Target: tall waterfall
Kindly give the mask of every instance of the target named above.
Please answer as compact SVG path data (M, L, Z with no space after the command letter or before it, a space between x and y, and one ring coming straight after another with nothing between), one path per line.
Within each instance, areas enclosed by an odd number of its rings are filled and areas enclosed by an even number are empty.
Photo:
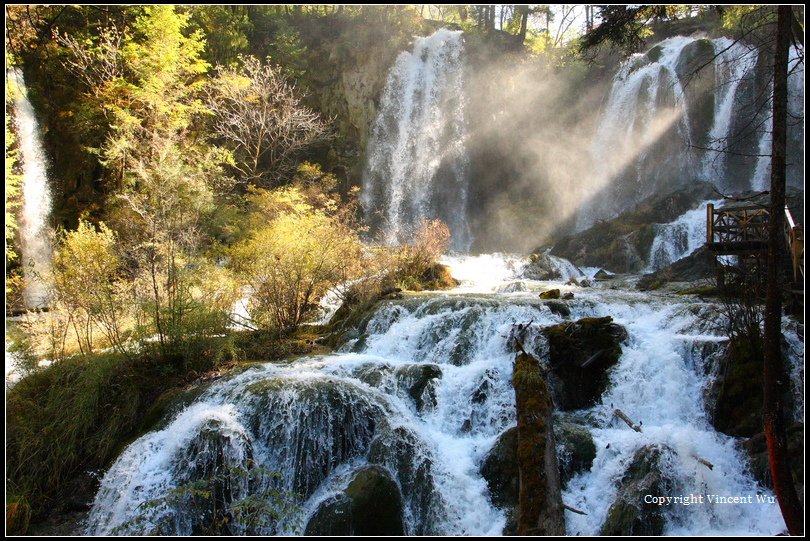
M191 534L209 513L181 490L218 468L259 466L279 473L250 481L236 476L223 485L217 505L228 506L267 488L294 496L302 529L295 530L293 520L265 518L251 524L229 523L230 532L267 534L299 532L344 492L353 477L371 465L392 477L401 493L401 511L405 534L487 535L501 533L506 521L504 511L495 506L479 468L500 435L516 423L509 336L514 324L532 322L523 346L544 360L549 348L540 328L567 321L538 298L537 290L550 284L525 280L528 290L504 294L492 293L521 274L515 258L488 255L477 265L469 256L446 262L461 265L465 282L457 291L384 302L362 323L337 352L281 363L266 363L215 382L190 404L177 406L156 429L132 443L104 475L89 518L87 534ZM596 441L594 465L573 477L564 488L564 502L589 514L566 513L567 534L597 535L627 466L637 450L654 442L671 450L664 467L675 485L672 494L771 495L751 478L736 440L712 429L703 396L712 380L711 358L724 348L725 338L716 326L717 307L693 298L657 297L596 287L582 289L559 282L554 287L576 291L570 318L611 316L630 333L619 362L609 374L609 387L597 404L574 415ZM710 505L662 508L667 534L715 535L774 534L785 528L776 503L746 505ZM791 370L801 370L803 329L785 329L791 348ZM640 433L610 419L616 407L644 426ZM803 408L803 388L797 388L798 407ZM695 456L714 464L712 470L699 463Z
M20 225L20 235L25 281L24 300L27 308L36 308L44 306L47 301L45 288L41 279L49 265L51 254L50 234L48 220L51 209L51 194L47 176L47 160L42 144L40 132L33 108L28 98L23 78L11 69L7 75L10 82L16 84L19 91L15 104L15 122L23 172L23 184L22 189L23 201Z
M385 243L393 244L407 239L422 220L439 218L446 222L451 230L453 248L460 250L468 249L471 241L466 217L468 160L465 149L464 72L462 32L442 29L428 37L417 38L412 52L402 52L389 72L378 116L372 128L367 152L368 160L363 177L362 203L367 220Z

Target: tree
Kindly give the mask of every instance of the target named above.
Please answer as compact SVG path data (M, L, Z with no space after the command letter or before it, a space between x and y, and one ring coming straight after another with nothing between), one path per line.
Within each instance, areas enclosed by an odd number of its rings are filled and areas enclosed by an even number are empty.
M285 187L272 192L259 189L254 191L251 197L261 216L273 216L270 222L255 231L250 239L237 245L233 251L233 264L253 290L249 308L253 319L260 327L288 331L300 325L312 311L317 300L333 287L347 281L355 275L361 256L359 239L356 232L334 214L334 206L314 207L308 202L298 187Z
M242 182L267 187L277 185L288 179L295 166L294 160L300 151L327 135L327 125L315 111L303 106L294 86L280 71L277 67L251 56L242 57L242 68L224 67L217 68L217 76L207 95L207 104L213 113L213 130L222 138L223 142L235 155L234 165Z
M785 373L781 344L782 340L781 324L782 316L782 285L780 281L780 271L783 266L784 237L783 229L785 201L787 129L788 71L792 10L791 6L779 6L777 10L776 39L774 55L772 159L771 164L771 196L768 229L767 279L764 324L764 367L763 372L764 406L764 427L774 488L782 513L791 535L804 535L803 508L797 496L789 464L783 400Z
M126 335L123 329L131 304L129 287L121 278L123 263L117 251L115 234L102 222L97 229L87 222L80 219L78 229L63 233L52 262L52 274L56 300L64 306L82 352L89 353L93 348L93 328L97 327L101 329L109 345L122 353L126 353L124 346Z

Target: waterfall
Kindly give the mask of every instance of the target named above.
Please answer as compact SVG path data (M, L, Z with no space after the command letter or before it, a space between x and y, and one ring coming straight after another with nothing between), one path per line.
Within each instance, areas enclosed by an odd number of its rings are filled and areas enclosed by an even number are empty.
M804 188L803 156L804 152L804 96L805 92L804 65L804 51L791 46L789 55L788 98L788 125L789 145L788 156L789 162L787 184ZM758 157L754 171L751 177L751 189L758 191L768 190L770 186L770 171L772 144L772 117L769 113L759 128ZM794 139L795 151L790 153L790 139ZM770 95L772 86L769 82L768 91ZM791 174L791 169L795 170L796 174Z
M665 40L656 47L656 54L635 54L623 63L616 75L591 146L591 157L594 167L591 182L596 189L607 191L603 196L593 198L578 214L577 229L585 229L598 220L613 217L652 193L663 180L687 168L691 162L689 147L689 128L684 91L678 75L678 65L682 51L694 40L680 36ZM674 149L670 149L669 154L679 158L675 171L668 170L660 152L649 153L674 129L678 136Z
M475 267L492 269L505 283L520 274L521 262L510 256L488 255L447 259L452 268L458 266L466 282L458 290L382 302L337 351L284 363L263 363L213 383L189 405L180 400L160 425L128 446L104 475L88 521L86 534L192 534L208 512L191 499L176 498L187 484L220 467L258 465L273 473L250 482L234 477L217 489L223 506L267 489L291 495L300 511L295 514L303 526L339 496L356 473L373 464L392 478L400 491L405 535L500 535L506 523L505 512L494 505L479 468L501 433L516 424L512 369L514 357L507 338L516 323L532 322L523 347L543 359L549 349L540 328L567 321L536 295L550 284L526 280L527 291L499 294L490 272L475 273ZM574 476L564 489L564 502L589 513L586 517L566 512L567 534L597 534L628 463L638 449L651 443L665 444L673 453L664 466L680 494L771 495L751 478L736 439L716 432L709 422L703 395L711 383L711 360L727 340L716 325L718 307L694 298L661 296L596 287L579 288L561 283L553 285L576 295L568 304L572 318L611 316L629 332L620 361L609 374L609 387L595 406L575 413L596 441L594 465ZM663 508L667 534L714 535L776 534L784 528L777 504ZM231 532L259 534L301 533L290 518L228 524ZM785 326L790 345L792 373L802 369L802 325ZM615 407L644 425L640 434L610 420ZM713 463L711 470L695 461L694 455Z
M19 232L21 243L25 282L24 299L27 308L36 308L45 306L47 302L47 293L41 279L49 267L51 253L50 234L48 220L51 208L51 194L47 176L47 158L42 144L40 131L33 108L28 98L23 78L13 69L6 74L9 80L19 90L15 103L15 122L23 172L23 184L22 189L23 201Z
M688 211L672 222L665 224L655 224L655 231L656 235L651 246L648 262L647 272L657 271L690 254L705 244L706 240L706 209L704 204L695 209ZM722 199L706 202L719 208L725 203Z
M392 244L405 241L422 220L440 218L450 226L453 249L467 250L471 243L466 213L468 159L465 148L464 72L462 32L442 29L428 37L417 38L412 51L401 53L390 70L381 100L379 113L372 128L367 150L368 159L363 178L362 203L367 220L385 243Z
M715 69L715 95L714 120L708 136L708 149L703 161L703 176L721 189L726 188L726 148L732 136L733 115L735 110L735 105L739 105L738 89L741 83L750 81L754 76L754 71L758 58L758 50L726 38L712 40L717 57L714 61Z

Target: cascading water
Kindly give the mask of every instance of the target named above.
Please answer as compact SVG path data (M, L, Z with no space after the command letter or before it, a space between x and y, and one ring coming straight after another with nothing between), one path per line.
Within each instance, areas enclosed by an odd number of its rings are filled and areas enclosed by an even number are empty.
M380 233L384 242L391 244L407 240L422 220L440 218L449 225L451 231L453 247L458 250L467 250L471 242L467 218L467 177L468 160L465 148L464 54L462 32L442 29L428 37L417 38L412 52L401 52L390 71L381 101L379 114L372 128L367 150L368 160L363 177L362 202L367 221Z
M15 123L23 171L23 184L22 188L23 202L20 223L20 235L25 282L24 299L27 308L39 308L47 303L47 294L41 278L48 268L51 256L51 249L48 219L51 208L51 193L47 178L47 160L41 140L40 132L33 108L28 98L23 78L15 70L10 70L7 75L10 82L16 85L18 92L15 102Z
M592 200L585 203L578 213L577 229L584 229L601 219L613 218L648 196L685 186L695 179L711 182L722 192L768 189L769 179L771 128L767 106L760 103L767 93L756 89L763 85L759 51L751 46L724 38L709 40L678 36L664 40L644 54L633 55L620 68L616 75L592 143L591 158L595 166L591 181L595 190ZM804 84L802 54L795 47L791 51L789 86L789 112L795 126L790 131L793 146L789 148L788 184L803 187L803 132L800 121L804 116ZM710 84L700 79L701 71L714 73Z
M533 322L523 346L543 359L548 350L540 328L565 321L536 296L549 283L528 281L527 292L493 295L498 286L485 269L499 272L504 284L520 275L521 263L509 257L483 256L479 265L470 257L445 260L461 266L466 282L457 292L424 294L381 303L335 353L279 364L257 365L213 384L190 405L177 409L161 427L132 443L105 474L89 518L87 534L138 533L192 534L206 512L185 500L168 502L164 496L218 467L257 465L280 474L249 483L234 478L223 489L225 506L264 486L295 495L303 526L342 493L355 474L374 464L393 479L401 493L404 534L501 534L506 522L504 512L493 505L479 468L501 432L516 424L511 378L514 355L507 343L514 324ZM572 477L563 493L565 503L588 512L587 516L565 513L568 534L596 534L617 491L616 486L635 451L650 443L665 444L670 451L664 467L680 493L771 496L749 476L735 439L712 430L702 396L711 382L710 360L727 340L714 325L718 307L691 299L559 284L553 286L577 292L570 304L572 319L610 315L629 332L620 361L610 374L609 388L594 407L577 413L596 441L594 466ZM710 505L663 508L667 534L775 534L784 528L776 503L748 505ZM230 525L231 533L293 533L294 519ZM786 327L795 367L803 355L801 328ZM644 425L640 434L610 419L615 407ZM712 462L713 469L705 468L695 457Z
M690 168L692 159L689 149L689 128L684 91L678 75L678 65L682 51L694 40L684 37L673 37L662 42L656 47L657 54L636 54L629 58L618 71L591 146L591 158L594 164L592 184L599 190L606 190L605 197L594 197L578 214L577 229L585 229L600 219L611 218L651 194L662 180L655 177L665 174L685 175ZM677 148L668 150L670 155L678 158L674 170L667 170L659 152L646 159L650 152L673 128L679 134Z
M732 136L733 114L739 101L738 89L741 84L752 80L758 57L758 50L726 38L720 38L713 41L716 57L714 61L715 76L714 119L708 138L708 150L703 160L703 177L712 182L721 189L726 189L726 149Z
M690 254L705 244L706 240L706 211L704 205L683 214L671 223L655 225L655 236L650 250L648 272L657 271L678 260ZM724 202L720 200L707 202L719 208Z
M789 185L795 185L804 188L803 156L804 148L804 97L805 93L804 64L804 52L793 45L790 49L788 68L789 72L788 81L788 130L789 140L792 139L798 151L789 156L788 175L787 181ZM759 128L758 158L755 169L751 177L751 189L758 191L768 190L770 185L770 169L772 145L772 115L766 115ZM791 169L795 169L797 174L791 175ZM772 87L769 82L769 95Z

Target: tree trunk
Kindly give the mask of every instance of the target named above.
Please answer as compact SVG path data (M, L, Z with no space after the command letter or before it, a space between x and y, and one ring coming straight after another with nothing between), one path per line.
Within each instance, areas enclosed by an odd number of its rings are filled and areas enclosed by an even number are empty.
M774 60L773 109L773 128L770 214L768 228L767 282L765 311L763 388L764 400L764 427L774 488L784 520L791 535L803 535L803 511L796 493L790 468L782 398L785 394L786 379L781 350L781 327L782 303L779 273L782 260L783 230L783 219L785 203L786 163L786 126L788 89L787 85L790 38L791 33L790 22L792 15L790 6L778 6L776 48Z
M521 16L520 29L519 28L518 40L520 44L524 43L527 31L527 27L529 11L529 5L518 5L517 8Z

